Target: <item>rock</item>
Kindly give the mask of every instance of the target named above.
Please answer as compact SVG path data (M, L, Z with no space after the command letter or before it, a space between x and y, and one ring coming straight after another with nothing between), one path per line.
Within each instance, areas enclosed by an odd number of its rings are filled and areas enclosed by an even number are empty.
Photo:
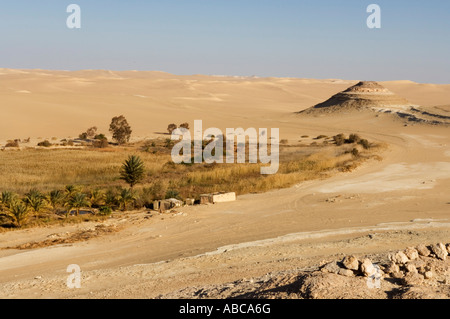
M391 277L397 279L402 279L404 277L404 273L400 271L396 272L395 272L391 274Z
M447 257L448 254L447 249L444 244L440 243L436 244L435 244L430 247L432 252L436 255L436 257L440 259L445 261Z
M368 277L374 275L377 271L377 270L370 259L366 258L367 259L364 259L361 265L360 269L364 276Z
M321 272L328 273L338 274L341 268L336 261L335 261L325 264L320 270Z
M417 246L416 249L418 252L420 256L424 256L425 257L429 256L431 252L430 251L425 245L421 244L422 245Z
M391 261L384 270L387 273L392 273L390 274L400 272L400 267L395 263Z
M447 251L450 256L450 243L446 245Z
M407 273L403 279L402 278L402 283L405 285L420 285L422 284L424 280L424 276L417 273Z
M354 256L348 256L343 259L342 263L345 268L349 270L358 270L359 268L359 263L358 259Z
M420 274L424 274L426 271L425 266L426 268L426 262L420 259L418 259L408 263L409 264L414 265L417 270Z
M432 279L433 277L433 272L431 271L427 271L426 273L425 271L424 278L427 279Z
M352 277L354 276L354 272L352 270L348 269L341 268L338 273L340 275L348 277Z
M411 263L408 263L406 266L406 271L409 273L416 273L417 275L418 271L415 265Z
M409 258L401 251L400 251L393 255L389 255L389 259L394 262L398 264L406 264L409 260Z
M408 247L404 252L407 257L411 260L415 260L419 258L419 254L417 250L415 248L411 247Z

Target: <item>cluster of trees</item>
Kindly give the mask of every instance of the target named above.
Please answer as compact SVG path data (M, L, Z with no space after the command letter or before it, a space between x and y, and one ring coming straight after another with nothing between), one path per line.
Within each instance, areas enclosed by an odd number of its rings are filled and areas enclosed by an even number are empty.
M112 135L112 138L120 145L128 143L130 140L131 134L132 132L131 127L126 119L122 114L113 118L110 124L109 131ZM94 126L89 128L84 132L79 135L79 139L85 141L89 140L92 141L94 147L103 148L109 145L107 138L104 134L98 134L97 132L98 128Z
M137 194L132 188L144 178L145 170L144 164L138 156L132 155L123 164L120 171L120 178L130 185L130 188L110 189L106 191L98 189L92 190L88 192L83 192L81 187L73 185L69 185L61 190L54 190L48 193L44 193L36 189L32 189L21 197L17 194L9 191L3 191L0 195L0 216L7 218L17 227L21 227L27 223L31 217L38 218L44 214L65 214L66 218L72 214L79 215L82 209L98 209L99 213L103 215L111 214L112 210L118 208L124 211L128 210L130 204L137 199Z
M171 133L179 127L176 124L172 123L173 124L169 124L167 130L169 134L173 134ZM184 123L180 124L179 128L184 128L188 130L189 130L189 123L185 122L187 123Z
M335 136L334 135L333 139L337 146L340 146L344 144L357 144L361 145L364 149L369 149L371 146L368 140L366 139L362 139L359 135L355 134L350 134L348 138L343 134L339 134Z

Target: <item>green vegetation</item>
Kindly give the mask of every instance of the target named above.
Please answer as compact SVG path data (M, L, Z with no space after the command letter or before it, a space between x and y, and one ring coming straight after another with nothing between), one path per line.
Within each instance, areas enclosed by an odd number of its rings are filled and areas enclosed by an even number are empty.
M131 189L144 178L145 168L143 163L140 157L133 155L131 155L125 162L122 166L120 173L120 178L130 185Z
M114 140L116 140L119 145L122 145L129 142L130 140L131 135L132 131L131 128L126 119L123 115L121 115L113 118L110 124L110 126L109 130L112 134Z
M110 147L106 150L89 148L79 149L24 149L20 151L4 152L0 158L0 191L0 227L20 227L46 224L50 222L68 222L93 218L105 218L115 211L125 211L153 207L153 201L171 198L177 198L181 200L188 198L199 199L200 194L222 191L232 191L241 194L264 192L272 189L285 188L304 181L324 177L334 172L352 170L365 160L374 157L373 152L377 149L374 145L354 134L347 138L343 133L332 138L337 143L315 147L300 145L280 148L280 165L278 173L274 175L261 175L260 170L264 164L212 164L178 165L172 162L167 139L156 139L129 145ZM97 134L93 139L106 140ZM129 188L123 188L124 182L128 184ZM70 215L75 210L75 216ZM130 151L136 155L129 155ZM91 135L96 133L92 130Z

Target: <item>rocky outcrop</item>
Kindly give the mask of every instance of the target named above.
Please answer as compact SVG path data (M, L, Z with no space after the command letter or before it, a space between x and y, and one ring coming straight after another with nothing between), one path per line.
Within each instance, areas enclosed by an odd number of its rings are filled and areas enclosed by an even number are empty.
M302 112L311 114L319 112L359 111L366 109L371 110L374 108L392 108L405 110L411 108L412 104L406 100L396 95L376 82L370 81L362 81L346 90L335 95L326 101L316 105Z
M415 105L400 97L378 83L371 81L362 81L344 91L336 94L329 99L312 107L300 112L300 114L321 115L331 113L343 113L360 112L365 111L392 114L409 122L420 123L432 125L450 125L450 116L438 113L437 107L425 108Z

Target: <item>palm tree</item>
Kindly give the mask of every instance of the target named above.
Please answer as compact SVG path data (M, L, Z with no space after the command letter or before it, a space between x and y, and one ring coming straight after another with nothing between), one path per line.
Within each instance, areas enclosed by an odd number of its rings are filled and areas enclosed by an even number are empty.
M22 201L18 200L14 200L10 205L10 206L6 214L6 215L12 219L19 228L22 227L27 220L29 216L29 209L27 205Z
M1 194L0 198L0 202L6 209L10 208L10 207L13 202L17 197L18 196L14 193L9 191L3 191Z
M143 163L140 157L135 155L131 155L127 159L122 166L120 173L120 178L130 185L131 188L142 180L145 172L145 168Z
M105 194L102 190L96 189L91 191L89 197L90 203L90 207L97 208L98 208L104 205L105 203L105 198L106 198Z
M130 188L131 189L122 189L118 197L118 200L120 204L123 208L123 211L127 211L127 205L137 199L137 197L134 191Z
M85 207L89 207L90 203L87 198L86 194L80 193L74 193L69 199L66 203L66 205L68 208L66 215L67 218L72 209L76 209L76 216L79 216L80 209Z
M57 208L62 206L65 198L65 194L63 191L59 190L52 190L47 197L47 200L50 205L55 212Z
M26 193L23 202L34 211L36 216L38 215L41 209L45 207L46 203L45 201L46 199L44 195L39 191L35 189L33 189Z
M81 190L79 186L71 185L67 185L65 188L65 192L67 197L69 198L76 193L81 191Z

